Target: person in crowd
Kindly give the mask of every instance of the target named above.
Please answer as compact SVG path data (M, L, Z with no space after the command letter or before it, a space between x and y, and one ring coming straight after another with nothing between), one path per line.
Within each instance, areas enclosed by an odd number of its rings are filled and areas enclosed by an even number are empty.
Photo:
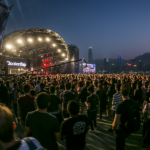
M0 102L6 104L8 106L9 106L8 99L8 90L6 86L4 86L2 79L0 82Z
M133 100L129 99L130 87L128 83L123 83L121 87L121 92L123 101L118 104L116 108L114 120L112 124L112 128L114 132L116 140L116 150L124 150L125 144L125 140L134 130L134 125L139 127L135 129L139 129L140 125L140 117L138 104ZM133 111L137 113L134 113L138 115L134 116Z
M83 82L81 81L80 80L77 87L78 97L78 101L82 100L81 99L81 93L83 86Z
M71 87L71 92L74 93L75 97L74 98L75 101L78 101L78 93L75 89L76 86L74 82Z
M40 148L41 146L39 142L35 139L30 137L22 140L18 139L20 138L15 137L14 132L15 128L16 130L16 125L13 121L13 115L11 111L6 107L2 106L0 106L0 143L3 147L6 150L29 150L29 146L25 140L27 140L34 144L36 148Z
M64 100L63 101L63 114L64 118L70 117L69 116L69 115L67 111L67 107L68 103L70 100L74 100L75 99L75 95L72 91L71 93L71 84L69 83L66 84L66 89L63 93Z
M143 92L141 88L142 86L143 85L139 82L136 86L136 88L134 92L134 99L139 105L143 103Z
M98 91L97 89L96 93L99 97L100 103L100 120L102 120L102 115L104 111L106 111L107 97L107 92L103 87L102 83L99 83L98 86Z
M70 118L69 118L62 123L61 128L61 134L62 138L66 139L66 146L67 150L84 150L86 144L85 139L87 132L89 128L90 123L88 117L84 115L79 115L79 103L73 100L69 101L67 109L67 110L69 114Z
M59 92L59 86L56 86L55 89L55 95L59 97L60 93Z
M96 119L97 113L97 108L100 104L100 103L98 95L94 94L94 88L93 86L89 86L87 89L87 90L89 94L88 98L87 96L87 101L85 103L87 107L87 114L90 121L90 124L91 130L88 131L93 132L94 132L94 128L97 129ZM94 122L94 126L93 128L93 124Z
M12 81L11 87L13 90L14 87L15 79L14 78L10 81Z
M146 94L146 101L148 102L149 101L150 93L150 85L148 85L148 88Z
M8 93L11 93L12 89L11 89L9 80L7 80L6 83L6 87L8 91Z
M143 129L143 134L142 132L143 138L143 143L142 147L145 148L146 148L146 145L150 143L149 141L150 137L150 95L148 98L149 100L148 101L144 101L143 105L144 105L142 113L144 114L144 118Z
M86 86L82 89L81 94L81 114L84 114L85 113L85 109L86 105L85 104L86 100L89 95L88 91L87 93L87 89L90 85L90 82L88 81L86 81Z
M12 108L11 104L12 96L12 92L11 94L12 90L13 89L11 89L9 80L7 80L6 83L6 87L8 91L8 107L11 108Z
M115 84L113 79L111 79L110 82L110 86L108 90L108 98L106 110L107 116L108 117L112 116L111 115L111 114L112 100L113 96L115 93Z
M14 89L12 90L13 100L12 100L14 112L17 119L18 119L17 106L17 100L19 96L18 85L17 83L14 83Z
M61 93L65 90L65 87L63 83L60 83L59 92L59 96L60 94Z
M96 92L98 88L97 89L98 83L97 81L94 81L94 94L96 94Z
M34 97L35 99L36 95L36 91L32 89L31 91L30 89L30 96Z
M27 83L26 85L24 85L23 89L24 93L24 96L19 97L17 102L19 103L17 104L18 110L18 117L20 118L23 128L25 127L25 120L27 113L35 110L36 109L34 97L32 96L30 96L30 87Z
M36 138L41 144L42 146L48 150L58 150L58 146L56 140L61 138L60 131L59 123L58 122L56 117L51 115L47 113L47 108L50 104L49 99L49 95L45 92L41 92L41 93L37 95L37 104L38 108L36 111L30 112L27 115L25 123L25 131L27 135L33 134L32 135L32 137Z
M44 83L40 83L40 89L37 93L37 95L42 92L44 92L48 94L50 93L43 88L45 88L45 84Z
M63 122L62 113L61 106L61 102L58 96L55 95L55 86L51 85L53 86L50 86L50 96L49 100L50 104L47 109L47 112L52 115L56 116L60 125L61 125L62 120Z
M121 101L122 103L122 94L120 92L120 87L121 85L120 84L116 84L115 88L116 92L113 96L112 103L112 108L111 112L112 118L112 122L114 119L116 107ZM110 129L107 130L111 132L113 131L111 127Z
M134 99L134 93L135 87L135 83L131 83L130 94L131 95L129 95L131 99Z

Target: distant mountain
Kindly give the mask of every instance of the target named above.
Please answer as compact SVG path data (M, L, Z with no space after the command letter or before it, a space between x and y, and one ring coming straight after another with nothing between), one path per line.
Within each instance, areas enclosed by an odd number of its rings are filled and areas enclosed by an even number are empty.
M134 58L136 63L137 62L140 60L143 62L150 62L150 53L145 53L142 55L138 56Z
M140 59L142 62L149 62L150 64L150 53L145 53L142 55L140 55L136 57L134 57L136 63L139 62ZM103 63L104 61L104 59L97 59L93 60L93 63L98 63L96 62ZM118 58L116 59L111 59L110 57L109 61L114 63L118 63ZM129 58L128 61L130 61Z

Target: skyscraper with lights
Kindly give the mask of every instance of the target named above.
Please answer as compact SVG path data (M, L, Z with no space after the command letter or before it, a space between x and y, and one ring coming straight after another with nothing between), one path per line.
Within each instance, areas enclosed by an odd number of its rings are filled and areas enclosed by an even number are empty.
M93 63L93 52L92 47L89 47L88 54L88 63L91 64Z
M122 66L122 56L120 54L118 57L118 65L121 66Z

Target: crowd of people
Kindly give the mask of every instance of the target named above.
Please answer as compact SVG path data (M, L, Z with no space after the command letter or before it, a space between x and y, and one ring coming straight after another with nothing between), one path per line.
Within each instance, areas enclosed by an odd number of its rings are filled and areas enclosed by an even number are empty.
M140 129L141 122L143 125L143 147L145 147L149 144L150 130L150 75L114 74L101 75L99 74L80 74L76 75L66 74L60 75L33 75L19 76L10 80L6 78L1 78L0 83L0 142L4 149L9 150L28 150L37 149L58 150L57 140L66 140L66 150L84 150L86 145L86 134L90 131L93 135L96 129L97 131L97 120L102 121L105 112L108 118L112 118L112 125L108 130L108 132L113 132L116 140L116 150L123 150L125 146L125 139L130 135ZM21 140L13 136L16 125L13 121L19 121L27 137Z

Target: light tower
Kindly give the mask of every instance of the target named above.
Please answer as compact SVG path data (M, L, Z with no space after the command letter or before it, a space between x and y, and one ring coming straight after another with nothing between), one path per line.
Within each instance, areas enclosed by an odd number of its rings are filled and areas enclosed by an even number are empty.
M93 52L92 47L89 47L88 54L88 63L91 64L93 63Z

